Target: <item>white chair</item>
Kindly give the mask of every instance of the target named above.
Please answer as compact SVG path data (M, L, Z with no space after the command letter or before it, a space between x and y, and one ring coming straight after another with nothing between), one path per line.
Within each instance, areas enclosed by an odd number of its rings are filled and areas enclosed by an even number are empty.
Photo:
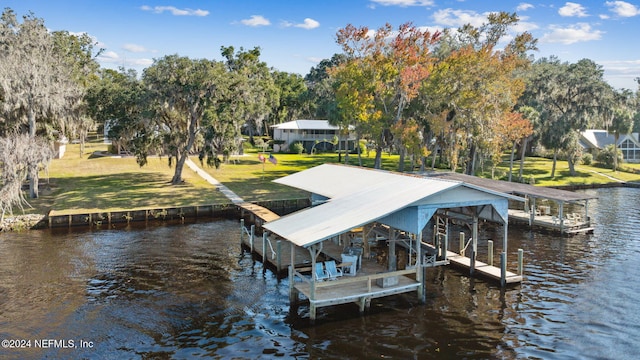
M357 255L353 255L341 254L341 259L343 263L350 263L349 267L344 267L343 270L344 274L350 276L355 276L357 271L357 267L358 257Z

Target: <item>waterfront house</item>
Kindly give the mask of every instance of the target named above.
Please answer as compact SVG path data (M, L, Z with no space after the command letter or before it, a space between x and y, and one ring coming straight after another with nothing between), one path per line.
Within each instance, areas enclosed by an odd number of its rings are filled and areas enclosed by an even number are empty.
M283 123L272 126L273 130L273 138L274 142L273 149L276 152L288 151L289 147L292 143L298 142L302 143L306 152L311 153L313 149L320 151L334 151L339 147L334 141L339 138L342 143L341 149L344 149L345 135L349 151L355 149L355 134L351 125L349 133L340 135L340 128L331 124L326 120L306 120L302 119Z
M608 145L615 143L615 136L605 130L586 130L581 132L579 142L582 147L589 152L603 149ZM630 134L624 134L620 135L617 143L615 144L617 148L621 150L624 161L631 163L640 163L640 141L638 133L632 133Z

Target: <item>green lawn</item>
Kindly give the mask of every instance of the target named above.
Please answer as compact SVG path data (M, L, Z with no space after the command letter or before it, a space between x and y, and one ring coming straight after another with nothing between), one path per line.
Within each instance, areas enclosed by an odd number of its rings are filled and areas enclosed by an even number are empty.
M117 210L152 207L202 205L228 202L228 200L211 185L186 167L183 174L186 183L179 185L170 185L174 169L169 167L167 158L149 158L149 163L141 168L132 157L119 158L93 156L92 152L107 149L105 144L90 144L81 157L78 145L69 145L65 157L53 161L47 173L41 173L41 193L38 199L27 200L35 208L28 211L30 213L46 213L50 210L67 213L80 213L104 210Z
M51 210L66 213L80 213L154 207L204 205L230 202L221 193L186 167L183 172L184 184L176 186L170 184L174 169L169 167L167 158L149 158L149 164L140 168L132 157L119 158L94 156L93 152L106 150L106 145L101 143L89 143L81 156L79 145L68 145L64 159L53 160L48 173L41 173L41 197L29 201L34 208L26 212L45 214ZM298 155L294 154L274 154L278 161L277 166L267 161L264 165L258 159L258 152L249 148L246 155L235 158L228 164L223 164L217 169L199 165L206 171L248 202L299 198L307 196L305 192L273 183L272 180L321 164L338 162L337 154ZM569 176L567 161L558 161L555 178L550 178L552 161L544 158L530 157L525 160L524 175L525 182L533 177L536 185L547 186L604 183L612 182L611 177L625 181L640 181L640 164L622 164L624 169L635 169L636 173L582 165L577 166L577 176ZM385 153L383 157L383 170L397 170L398 156ZM503 180L508 170L508 162L504 161L497 169ZM374 156L372 152L369 157L363 155L363 166L373 167ZM357 155L350 155L350 164L358 165ZM490 177L490 168L486 165L483 177ZM518 173L519 161L514 166L514 174ZM192 157L194 163L199 164L197 157ZM410 167L407 162L406 169Z

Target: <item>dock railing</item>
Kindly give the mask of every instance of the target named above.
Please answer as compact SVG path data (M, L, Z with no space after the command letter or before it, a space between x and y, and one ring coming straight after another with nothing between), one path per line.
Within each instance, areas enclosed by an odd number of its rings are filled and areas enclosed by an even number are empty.
M360 297L372 292L372 287L376 282L376 280L408 275L413 274L417 274L418 269L414 268L367 275L358 275L354 277L342 277L338 280L320 281L313 281L312 277L308 275L304 275L301 271L312 271L311 267L305 267L301 268L296 268L293 272L295 277L310 285L310 293L309 300L316 300L316 289L325 289L334 286L342 286L348 284L367 282L367 289L366 293L354 294L350 296Z

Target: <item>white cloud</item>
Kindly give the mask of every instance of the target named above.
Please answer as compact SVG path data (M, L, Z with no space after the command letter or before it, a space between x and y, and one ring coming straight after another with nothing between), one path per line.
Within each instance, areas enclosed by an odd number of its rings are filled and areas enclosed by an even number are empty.
M640 9L636 6L632 4L628 3L624 1L608 1L605 3L610 9L610 11L621 17L631 17L635 16L640 15Z
M112 63L119 62L121 61L119 56L116 52L112 51L104 51L99 57L98 55L98 60L102 62Z
M588 15L585 8L580 4L571 2L567 2L566 1L565 6L561 7L558 11L559 14L564 17L587 17Z
M281 24L282 27L296 27L306 29L308 30L316 28L320 26L319 22L313 19L309 18L305 18L303 23L294 23L286 21L283 21Z
M149 51L146 48L140 45L132 44L124 44L122 47L124 50L135 53L145 52Z
M151 59L145 58L135 59L125 58L125 62L127 66L131 65L136 66L147 67L153 64L153 60Z
M479 14L474 11L466 10L455 10L450 8L446 8L448 9L439 10L435 12L433 16L434 20L437 24L452 27L460 27L467 24L478 27L487 21L487 16L484 14Z
M402 7L415 6L430 6L434 5L434 0L370 0L374 3L384 6L398 6Z
M550 26L551 32L547 33L541 38L541 42L546 43L560 43L568 45L573 43L591 41L600 39L604 32L599 30L592 29L590 25L586 23L578 23L568 27Z
M170 12L172 15L179 16L207 16L209 13L209 11L199 9L195 10L187 8L183 9L179 9L173 6L158 6L152 7L145 5L141 6L142 11L149 11L160 14L166 11Z
M602 65L605 72L605 76L611 85L617 88L625 88L633 90L637 89L638 86L635 80L640 72L640 60L606 60L597 62Z
M264 17L260 15L253 15L248 19L244 19L240 21L241 23L245 25L254 27L263 26L267 26L271 24L269 20Z
M531 4L527 3L521 3L516 7L516 11L525 11L533 8L535 7Z
M105 51L97 58L100 63L107 64L113 64L117 66L123 66L127 67L131 66L138 67L147 67L153 64L153 60L146 58L136 58L122 57L117 53L113 51Z

